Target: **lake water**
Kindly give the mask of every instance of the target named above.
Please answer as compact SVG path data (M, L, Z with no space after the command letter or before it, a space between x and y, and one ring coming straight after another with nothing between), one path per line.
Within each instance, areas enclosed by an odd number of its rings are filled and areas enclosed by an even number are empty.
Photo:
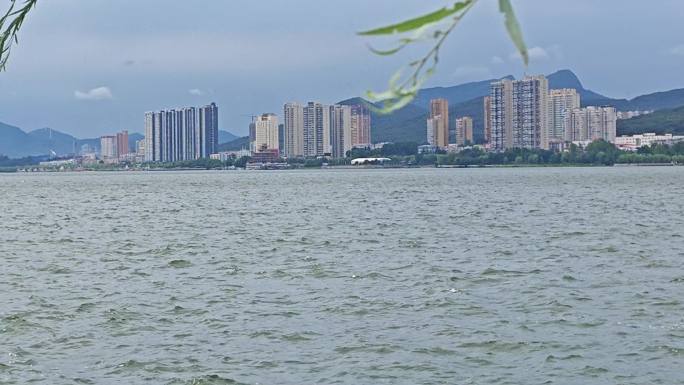
M684 167L638 168L405 169L387 170L328 170L280 172L188 172L28 174L0 175L0 384L684 384Z

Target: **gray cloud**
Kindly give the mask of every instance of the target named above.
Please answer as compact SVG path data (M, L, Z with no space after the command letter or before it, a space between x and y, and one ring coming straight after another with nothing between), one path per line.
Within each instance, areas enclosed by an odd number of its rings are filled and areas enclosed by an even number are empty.
M101 86L102 87L97 87L84 92L77 90L74 93L75 98L81 100L109 100L113 99L113 95L109 87Z

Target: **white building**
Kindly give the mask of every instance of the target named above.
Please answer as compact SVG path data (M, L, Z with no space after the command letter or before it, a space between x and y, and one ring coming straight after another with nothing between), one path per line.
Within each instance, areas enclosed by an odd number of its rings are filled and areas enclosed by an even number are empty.
M456 118L456 145L463 146L467 143L473 144L473 118L465 116L467 117Z
M330 120L331 144L332 156L339 158L345 157L347 152L351 150L353 146L352 135L352 107L347 105L334 105L329 107Z
M643 146L650 146L656 144L661 144L670 145L684 141L684 136L676 136L669 134L658 135L654 133L644 133L644 134L628 136L620 136L615 138L615 145L621 149L626 150L634 151Z
M548 106L547 102L548 92L548 80L542 75L525 77L525 79L513 82L512 111L512 122L513 148L537 148L548 149L549 145Z
M210 159L219 160L223 162L227 161L229 159L239 159L243 157L251 157L251 151L242 149L244 150L232 151L228 151L215 153L210 155Z
M308 157L322 156L327 155L332 153L330 137L330 121L329 106L316 102L309 102L304 108L304 128L303 132L304 136L303 144L304 150L304 155Z
M100 138L101 152L101 159L107 162L115 162L118 160L117 141L116 136L103 136Z
M426 142L431 146L435 146L436 144L435 131L436 133L436 123L435 119L428 118L426 124Z
M507 79L492 83L490 89L490 111L489 115L491 131L491 148L498 151L508 148L536 148L549 149L548 80L542 75L529 76L521 80L514 81Z
M573 110L566 118L566 131L565 140L569 142L574 142L593 141L601 139L611 143L615 141L617 115L614 107L598 107L590 106L585 108L578 108Z
M512 147L512 111L513 107L512 98L512 81L508 79L501 80L490 85L490 92L489 103L490 111L487 115L490 120L488 125L491 131L490 142L490 149L497 151L501 151Z
M303 143L304 137L304 122L303 117L304 113L303 106L298 103L288 103L284 105L284 155L288 157L299 157L304 155L304 147Z
M553 89L549 91L549 143L559 143L564 141L566 137L566 129L567 117L572 111L581 107L580 102L580 96L575 89L564 89Z
M251 151L256 152L264 150L279 150L279 144L278 119L277 115L270 113L263 114L255 119L254 124L254 137L250 145Z

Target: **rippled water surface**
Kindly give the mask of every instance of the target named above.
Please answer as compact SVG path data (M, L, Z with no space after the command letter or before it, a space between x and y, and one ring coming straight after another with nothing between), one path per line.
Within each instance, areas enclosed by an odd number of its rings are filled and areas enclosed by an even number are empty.
M358 170L274 172L191 172L0 175L0 384L88 384L684 384L684 167L656 168L601 168Z

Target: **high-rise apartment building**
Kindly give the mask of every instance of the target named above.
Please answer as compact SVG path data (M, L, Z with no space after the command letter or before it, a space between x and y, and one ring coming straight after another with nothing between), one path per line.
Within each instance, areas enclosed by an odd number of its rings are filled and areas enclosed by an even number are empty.
M508 79L503 79L499 81L492 83L490 87L490 110L489 117L490 121L489 126L491 127L490 146L491 150L501 151L512 147L512 112L513 108L512 97L512 81Z
M271 113L267 113L257 117L256 117L253 123L254 130L253 139L250 144L251 150L253 152L257 152L267 150L279 150L278 121L277 115Z
M119 157L123 157L129 153L129 142L128 133L125 129L121 132L116 134L117 148L117 156Z
M434 99L430 101L430 111L429 118L432 122L434 142L434 145L442 148L448 146L449 138L449 121L448 100L439 98L441 99ZM430 142L429 137L427 142Z
M483 135L485 144L491 142L491 122L492 124L491 115L491 96L485 96L483 101L484 107L484 124Z
M172 162L186 160L192 160L207 157L212 153L216 152L218 145L218 107L213 103L198 110L194 107L189 107L145 113L145 161L164 162Z
M508 148L536 148L549 149L548 82L543 75L527 77L523 80L513 81L506 79L492 83L490 90L490 112L489 116L492 132L491 149L502 150Z
M320 103L314 102L309 102L304 108L304 112L303 116L304 122L304 137L303 144L305 156L323 156L332 152L330 140L330 120L329 107Z
M218 127L219 123L218 112L218 106L214 103L212 103L199 108L199 124L196 133L196 149L195 151L199 158L208 158L212 153L216 153L219 145Z
M431 146L435 146L436 144L436 140L435 133L436 129L435 127L436 123L434 119L430 118L427 119L426 128L426 142Z
M351 105L351 142L352 146L367 146L372 144L371 133L371 113L369 108L366 104Z
M117 161L118 159L117 140L117 136L103 136L100 138L101 154L101 158L106 161L113 162Z
M566 129L565 141L592 141L601 139L612 143L615 141L616 131L617 114L614 107L598 107L591 106L584 108L578 108L571 111L566 117Z
M278 139L279 145L278 147L280 152L284 152L285 150L285 145L284 141L285 141L284 137L285 137L284 125L285 124L281 123L278 126Z
M513 147L520 148L537 148L548 149L548 104L547 100L548 96L548 80L542 75L525 77L525 79L513 82L513 123L512 127L513 135Z
M284 105L284 154L288 157L299 157L304 156L304 110L302 105L297 103L288 103Z
M313 157L324 156L343 157L354 145L367 143L357 143L357 141L370 142L370 114L367 107L357 109L353 106L343 105L326 105L315 102L310 102L303 106L298 103L288 103L284 105L284 122L283 126L284 140L284 154L289 157Z
M580 108L580 96L576 89L553 89L549 91L549 139L550 143L557 143L565 141L567 116L574 110Z
M456 144L463 147L466 143L473 144L473 118L465 116L467 117L456 118Z
M345 157L347 152L351 150L353 146L352 137L352 107L347 105L333 105L329 107L330 120L331 146L332 157L340 158Z

